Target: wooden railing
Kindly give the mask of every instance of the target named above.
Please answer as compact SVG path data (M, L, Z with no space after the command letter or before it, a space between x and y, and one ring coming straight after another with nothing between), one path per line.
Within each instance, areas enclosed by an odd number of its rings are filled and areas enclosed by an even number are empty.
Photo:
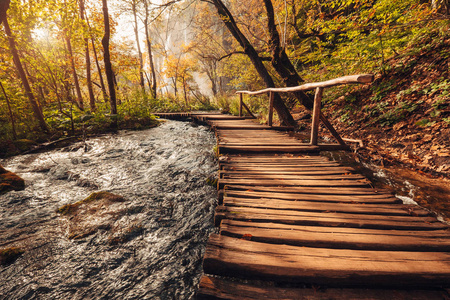
M240 95L239 116L242 116L242 109L243 107L254 117L247 106L243 101L243 94L254 95L269 93L269 104L268 125L272 127L273 117L273 104L275 93L282 93L304 91L316 89L312 114L312 124L310 145L317 145L318 141L318 135L320 118L324 122L328 122L325 124L332 133L337 139L340 144L344 143L343 141L331 125L321 113L321 102L324 89L327 88L339 85L362 83L371 83L374 79L374 74L362 74L360 75L354 75L341 77L323 82L309 83L294 87L278 88L269 88L257 91L237 91L236 93Z

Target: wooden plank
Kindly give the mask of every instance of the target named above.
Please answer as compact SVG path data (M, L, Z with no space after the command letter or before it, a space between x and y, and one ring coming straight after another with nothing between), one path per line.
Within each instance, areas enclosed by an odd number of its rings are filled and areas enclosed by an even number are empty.
M407 290L393 289L335 288L325 288L277 287L270 283L246 282L239 281L222 277L202 276L197 294L195 299L202 300L218 299L241 300L295 299L300 300L337 300L348 299L371 300L379 299L402 300L421 300L425 299L430 300L439 300L446 299L447 293L442 290Z
M221 225L220 232L223 235L265 243L290 245L320 248L345 249L389 251L409 251L432 252L446 252L450 251L450 235L447 230L425 231L378 230L372 229L327 227L290 225L270 223L262 223L266 226L260 226L259 223L235 221L231 220L223 220ZM240 225L245 223L245 227Z
M219 142L218 145L220 147L249 147L255 146L266 147L270 146L285 147L305 147L309 148L307 144L303 144L297 141L294 141L290 142L285 140L279 141L275 140L267 141L256 141L254 142L246 140L245 141L239 140L241 141L237 140L235 141L227 142L223 141Z
M253 160L244 161L222 160L219 163L223 164L242 166L261 166L261 163L264 163L264 167L268 166L289 167L300 167L305 166L305 167L328 166L343 166L335 161L322 160L311 158L312 159L293 160L295 159L282 161L278 160L273 161L271 160L251 161Z
M286 166L288 167L276 166L262 166L262 163L259 168L256 166L244 166L224 164L219 163L220 167L222 171L248 172L281 172L279 173L288 172L306 172L333 171L342 174L353 173L354 169L337 166L320 165L316 167L307 166L301 167L294 167Z
M255 169L238 171L232 170L220 170L219 173L220 176L237 176L241 175L246 176L247 174L256 175L281 175L279 176L286 175L322 175L320 174L327 175L338 175L347 174L340 169L332 170L321 170L299 171L287 171L281 170L277 171L259 170L256 167Z
M251 199L245 198L239 198L227 196L223 200L223 205L228 206L246 207L261 208L274 209L289 210L319 212L336 212L358 214L385 215L412 216L428 216L431 214L419 206L415 205L392 204L384 205L380 204L352 203L328 203L308 201L296 201L282 200L270 198Z
M443 243L447 243L450 238L450 230L449 228L433 230L426 230L416 231L412 230L374 229L357 228L335 227L311 226L294 225L290 224L261 222L249 222L226 219L222 221L222 225L240 228L245 231L249 228L264 229L283 230L298 231L298 234L302 234L303 232L320 234L324 233L327 234L342 234L359 236L364 235L371 235L375 236L379 235L383 235L395 237L413 237L422 238L435 239L440 239ZM221 231L226 228L225 227L221 227ZM404 240L405 243L409 241Z
M375 194L363 195L340 195L330 194L286 193L273 193L249 191L250 190L245 191L226 189L224 192L224 197L235 197L259 199L264 198L268 198L284 200L299 201L321 202L324 203L330 202L331 203L360 203L383 204L395 204L400 203L402 201L390 195L379 195Z
M440 287L449 285L450 271L450 254L439 252L374 251L312 248L286 245L275 245L250 241L212 234L209 240L203 263L205 273L223 276L230 276L254 279L266 279L284 282L290 282L314 284L325 284L329 286L354 286L359 285Z
M230 130L228 129L237 130L250 130L248 129L255 130L281 130L290 131L294 129L292 127L274 126L271 127L266 125L238 125L240 124L232 125L228 125L225 124L221 125L212 125L213 129L220 130Z
M307 146L309 145L301 146L245 146L247 145L239 146L219 146L219 153L240 152L280 152L287 153L310 152L319 152L320 148L317 146Z
M240 117L234 117L230 118L226 118L226 119L221 118L213 119L215 118L208 119L208 123L214 126L215 125L243 125L241 124L248 125L261 125L260 123L255 121L252 119Z
M350 174L342 175L342 173L338 174L296 174L292 175L286 174L270 174L272 175L264 174L255 174L244 172L229 174L231 173L224 173L220 172L221 178L226 179L253 179L257 180L264 179L276 180L274 179L287 180L304 180L302 179L311 180L361 180L366 178L362 175L356 174Z
M339 187L368 186L369 182L367 179L355 180L316 180L318 179L310 180L304 179L296 180L266 179L268 180L260 179L256 180L242 179L219 179L219 188L222 188L226 185L230 185L234 184L238 185L273 186L293 186L316 187Z
M224 156L219 159L220 161L239 162L294 162L311 161L315 161L329 162L331 161L320 156L314 155L315 156L307 155L280 155L276 156L272 155L246 155L248 154L242 155L230 155Z
M244 169L255 168L267 170L273 168L284 170L285 169L292 169L303 170L303 168L309 168L309 170L321 170L321 168L326 167L340 168L343 170L354 170L349 167L344 167L336 163L332 162L311 161L307 162L265 162L267 163L261 162L256 162L240 163L221 161L220 164L222 166L228 166L233 167L239 169Z
M338 227L366 228L373 229L417 230L428 230L445 229L449 226L439 222L435 218L429 217L395 216L390 217L375 215L370 215L352 214L328 212L327 213L313 212L305 212L286 210L247 208L219 206L216 208L215 221L215 225L218 227L223 219L257 222L269 222L298 225L315 226Z
M344 187L346 188L338 187L291 187L288 189L281 187L274 187L242 185L234 185L228 187L228 190L235 190L252 191L277 193L296 194L308 194L345 195L367 195L371 196L381 195L382 197L387 196L393 196L392 192L384 190L376 190L372 188L358 187Z

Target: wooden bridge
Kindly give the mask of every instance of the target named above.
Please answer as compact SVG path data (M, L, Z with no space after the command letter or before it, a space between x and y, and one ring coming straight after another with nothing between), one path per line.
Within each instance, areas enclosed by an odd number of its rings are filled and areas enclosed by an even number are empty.
M372 188L368 180L351 169L319 155L319 151L347 148L341 144L318 144L313 132L310 144L303 144L289 132L289 128L261 125L248 117L217 114L155 114L161 117L176 119L189 118L206 123L215 131L218 143L220 169L218 182L219 204L216 209L215 220L220 232L210 236L203 262L204 275L201 279L197 299L449 299L450 275L450 237L447 225L438 221L434 215L419 206L405 205L390 193Z

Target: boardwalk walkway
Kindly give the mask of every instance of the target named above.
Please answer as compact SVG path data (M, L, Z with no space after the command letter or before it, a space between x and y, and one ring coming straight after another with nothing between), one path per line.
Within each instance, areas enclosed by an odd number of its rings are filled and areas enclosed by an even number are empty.
M417 206L403 204L389 192L372 189L368 180L351 169L318 155L319 147L301 143L287 132L285 128L273 128L259 124L249 119L216 114L192 114L194 119L208 123L215 131L221 156L219 160L219 205L216 209L215 222L220 228L220 234L211 234L204 258L204 272L198 293L198 299L446 299L450 285L450 237L447 225L440 222L427 211ZM178 117L168 115L162 117Z

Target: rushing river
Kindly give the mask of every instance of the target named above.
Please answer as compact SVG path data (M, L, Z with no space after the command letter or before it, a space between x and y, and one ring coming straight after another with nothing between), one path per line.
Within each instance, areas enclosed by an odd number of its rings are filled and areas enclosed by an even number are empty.
M15 246L25 251L15 262L7 266L0 266L0 299L192 299L201 274L201 263L208 235L214 230L212 218L217 199L216 189L205 182L207 178L217 174L217 164L212 150L216 140L206 127L194 127L187 123L168 121L156 128L142 131L127 131L112 135L89 139L84 143L75 144L66 148L38 154L28 154L1 161L5 168L14 172L26 180L26 190L14 191L0 196L0 248ZM104 214L87 215L81 224L70 224L73 220L55 212L62 205L79 201L98 191L107 191L122 196L127 200L107 207ZM92 226L96 230L82 239L70 239L68 233L70 226Z

